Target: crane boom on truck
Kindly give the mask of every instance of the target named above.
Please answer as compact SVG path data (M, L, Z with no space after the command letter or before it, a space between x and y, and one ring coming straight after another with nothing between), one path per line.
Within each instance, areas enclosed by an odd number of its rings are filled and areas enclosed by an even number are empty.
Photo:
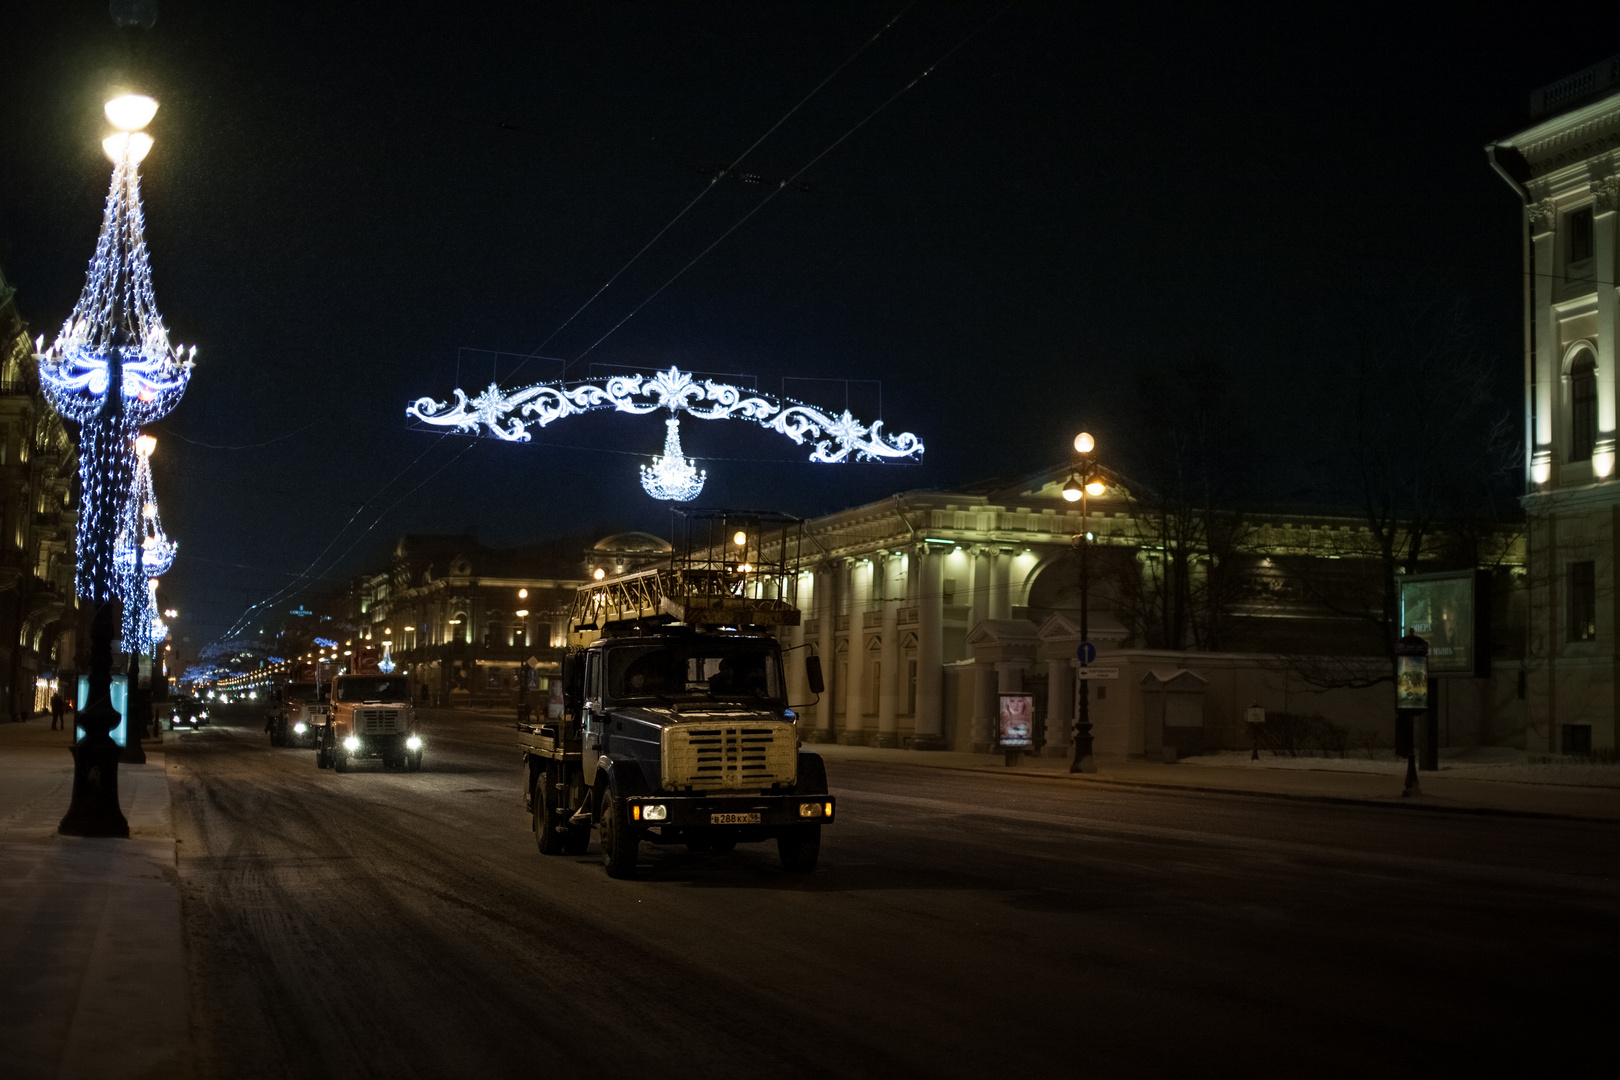
M800 614L794 602L803 522L783 515L715 510L687 512L668 565L627 573L578 588L571 612L570 647L562 663L563 714L555 719L519 725L526 799L541 854L582 854L595 827L600 835L604 865L610 877L633 877L642 841L722 852L740 843L775 840L785 870L813 871L819 856L821 828L835 819L835 805L820 755L801 751L796 715L790 707L777 628L799 625ZM822 690L818 658L805 660L808 687L816 695Z

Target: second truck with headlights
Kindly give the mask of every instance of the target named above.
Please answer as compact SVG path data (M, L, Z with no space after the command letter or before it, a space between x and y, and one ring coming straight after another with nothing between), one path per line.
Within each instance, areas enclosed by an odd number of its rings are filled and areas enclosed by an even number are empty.
M332 683L329 718L317 744L317 766L347 773L355 761L368 758L380 759L385 769L420 770L424 748L407 676L374 672L336 676Z

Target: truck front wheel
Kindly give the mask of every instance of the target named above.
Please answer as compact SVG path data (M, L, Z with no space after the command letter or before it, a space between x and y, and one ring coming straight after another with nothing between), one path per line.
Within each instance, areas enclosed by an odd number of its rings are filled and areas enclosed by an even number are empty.
M602 792L602 811L600 825L604 867L609 877L620 879L632 878L635 874L639 848L639 836L629 827L623 802L614 798L610 789Z
M821 834L821 825L802 825L792 827L777 838L779 855L784 871L791 873L808 873L814 870L818 862Z
M349 770L349 755L346 750L339 748L334 753L334 767L336 772L341 773L347 773Z
M407 753L405 761L408 771L415 772L420 770L422 762L422 750L412 751Z

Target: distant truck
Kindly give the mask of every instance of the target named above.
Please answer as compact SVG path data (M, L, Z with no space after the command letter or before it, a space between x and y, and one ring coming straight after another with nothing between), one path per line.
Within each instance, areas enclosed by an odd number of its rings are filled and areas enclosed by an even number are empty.
M792 599L802 522L777 515L739 515L716 511L687 514L686 550L672 555L669 567L630 573L580 588L572 610L570 648L562 664L563 716L520 726L526 801L539 850L544 855L583 853L594 825L600 835L604 867L611 878L632 877L643 841L707 852L728 851L737 844L775 840L784 870L804 874L817 866L822 828L834 820L835 809L821 756L801 751L797 719L787 698L781 648L770 629L799 623ZM814 694L822 691L818 657L806 660L807 683Z
M266 726L273 747L315 748L327 721L329 683L320 682L315 664L299 667L292 678L277 689L277 705L270 710Z
M333 679L328 718L317 744L317 765L321 768L332 768L341 773L348 772L353 762L367 758L379 758L385 769L420 770L425 746L417 722L408 679L403 675L375 673L339 675Z

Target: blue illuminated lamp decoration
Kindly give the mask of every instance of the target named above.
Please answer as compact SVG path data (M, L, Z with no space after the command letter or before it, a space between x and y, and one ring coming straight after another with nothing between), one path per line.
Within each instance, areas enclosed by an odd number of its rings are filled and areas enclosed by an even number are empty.
M383 652L381 658L378 663L378 669L384 674L390 674L395 670L396 666L391 657L391 642L385 641L383 645Z
M134 440L137 430L169 413L182 397L193 369L195 350L171 344L155 302L144 232L138 166L153 144L142 130L158 106L150 99L131 96L107 103L107 117L120 130L102 143L114 166L99 238L78 303L48 351L41 335L35 346L42 391L58 413L79 424L81 499L76 586L78 594L94 601L131 598L125 590L134 575L118 573L115 556L121 513L126 504L136 469Z
M177 544L164 533L153 486L150 458L157 441L150 436L143 435L136 439L136 471L114 553L115 564L121 574L135 573L135 536L140 535L142 572L147 576L158 576L170 569L177 553Z
M701 493L706 480L706 471L697 469L693 460L684 456L679 434L679 420L672 417L666 420L666 435L663 456L654 456L651 466L642 465L640 472L642 486L652 497L667 501L691 501Z
M681 452L676 418L682 413L701 420L749 420L785 436L799 446L810 445L809 461L821 463L920 459L925 449L920 437L908 432L892 436L883 433L881 419L865 425L846 410L839 416L790 399L780 399L709 379L699 380L673 366L652 376L637 374L611 377L604 380L534 385L505 393L494 382L474 399L457 387L453 402L420 397L406 407L407 416L429 425L512 442L529 442L531 426L542 428L560 419L602 409L640 415L667 409L665 454L641 469L643 486L653 497L679 501L695 497L702 487L703 476Z

